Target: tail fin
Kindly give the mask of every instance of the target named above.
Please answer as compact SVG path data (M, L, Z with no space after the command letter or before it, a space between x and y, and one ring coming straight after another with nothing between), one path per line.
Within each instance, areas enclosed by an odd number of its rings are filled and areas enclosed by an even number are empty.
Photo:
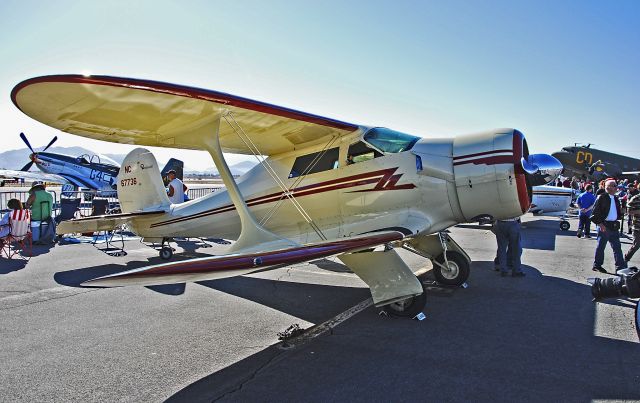
M143 210L155 209L153 210L165 209L169 207L170 203L163 184L156 159L149 150L142 148L136 148L126 156L121 166L118 176L118 185L117 189L122 213L128 213Z
M162 170L161 172L161 176L166 186L169 182L168 177L168 170L175 170L177 179L183 180L184 165L183 161L174 158L170 158L170 159Z

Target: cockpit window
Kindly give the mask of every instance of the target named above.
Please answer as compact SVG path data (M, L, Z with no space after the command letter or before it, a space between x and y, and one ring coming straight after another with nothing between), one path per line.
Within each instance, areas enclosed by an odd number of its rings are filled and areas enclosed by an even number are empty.
M84 165L88 165L90 163L84 155L76 158L77 162Z
M323 151L309 154L297 157L288 178L298 177L302 175L311 174L338 168L339 148L333 148Z
M347 165L362 162L383 156L384 155L370 147L365 143L360 141L356 143L349 146L347 158Z
M364 140L382 151L386 153L397 153L409 150L420 138L385 128L372 128L364 136Z

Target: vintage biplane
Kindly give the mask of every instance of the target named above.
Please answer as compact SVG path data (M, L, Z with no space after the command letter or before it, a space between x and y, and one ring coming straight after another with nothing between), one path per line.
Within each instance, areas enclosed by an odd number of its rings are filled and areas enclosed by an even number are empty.
M425 302L422 284L394 249L401 247L432 260L437 281L447 284L462 284L468 278L470 258L454 240L443 232L447 227L485 215L501 219L518 216L529 210L532 186L550 182L563 168L551 155L530 155L524 136L516 129L501 129L452 138L424 139L385 128L361 126L213 91L152 81L102 76L59 75L33 78L19 83L10 94L15 105L32 118L66 132L99 140L140 145L202 150L209 151L227 189L181 204L169 204L154 156L145 148L136 148L125 158L118 176L118 194L123 214L69 221L57 227L63 232L82 232L107 228L123 221L146 240L162 240L168 237L216 237L236 240L225 255L161 264L97 278L83 284L94 286L152 285L223 278L335 255L370 287L374 303L398 315L413 316L422 310ZM255 155L262 162L236 181L230 172L222 152Z

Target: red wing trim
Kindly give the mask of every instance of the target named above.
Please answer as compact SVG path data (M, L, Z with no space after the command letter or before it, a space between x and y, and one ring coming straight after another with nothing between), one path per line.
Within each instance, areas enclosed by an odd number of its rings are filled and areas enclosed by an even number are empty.
M157 265L136 269L87 281L86 285L99 285L101 280L107 280L111 283L116 279L142 279L146 277L197 274L233 270L260 269L278 265L297 263L383 244L403 239L404 234L394 231L368 234L353 238L346 238L335 241L309 244L290 248L266 252L234 255L215 256L184 261Z
M101 85L135 89L209 101L212 102L283 117L343 130L352 131L358 129L358 125L345 122L270 104L215 91L149 80L102 76L62 75L53 75L32 78L21 82L14 87L11 93L11 98L16 107L22 111L17 101L17 96L20 90L32 84L45 83L71 83Z

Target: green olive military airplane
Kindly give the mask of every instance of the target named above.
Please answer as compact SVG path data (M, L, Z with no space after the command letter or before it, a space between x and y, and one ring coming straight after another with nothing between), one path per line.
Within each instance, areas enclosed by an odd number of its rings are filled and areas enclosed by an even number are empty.
M591 144L583 145L575 144L573 146L563 147L561 151L551 154L560 161L564 167L564 176L576 176L584 178L589 178L597 181L609 177L619 178L628 177L638 177L640 174L640 159L633 158L597 149L591 147Z

